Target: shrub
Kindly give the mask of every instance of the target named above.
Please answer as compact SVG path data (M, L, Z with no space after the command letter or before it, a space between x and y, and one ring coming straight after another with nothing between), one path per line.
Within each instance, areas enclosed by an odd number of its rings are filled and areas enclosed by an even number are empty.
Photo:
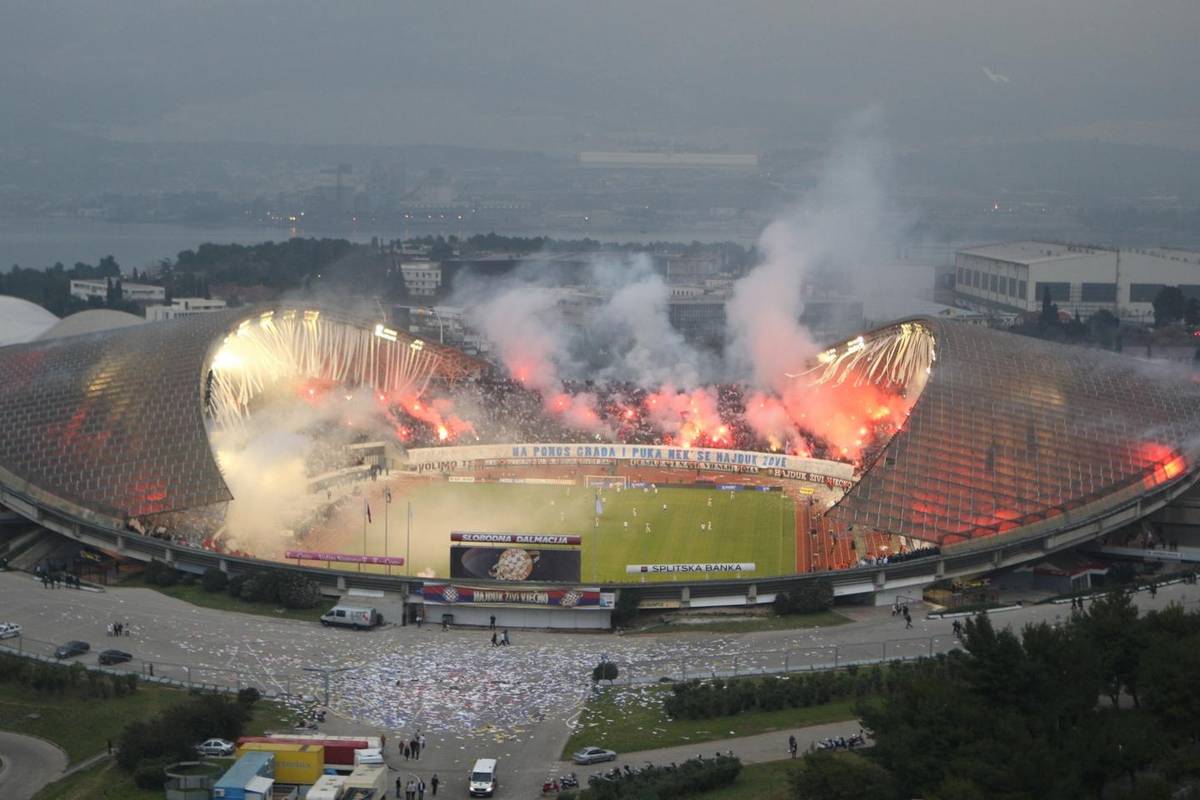
M774 605L775 612L780 615L810 613L815 613L829 610L833 605L834 598L832 584L828 581L821 580L802 583L790 592L776 594Z
M280 573L274 571L257 573L249 577L242 586L240 595L241 599L251 602L273 603L278 601L278 591L282 579Z
M202 586L206 592L219 592L224 590L229 582L228 575L222 570L216 567L209 567L204 572L201 579Z
M133 779L136 786L141 789L150 790L162 790L167 778L165 771L165 767L168 762L162 761L150 761L139 764L133 772Z
M226 586L226 590L229 595L236 598L241 596L241 592L245 583L248 579L248 576L239 574L229 578Z
M598 682L602 680L614 681L618 677L619 671L617 665L610 661L602 661L593 668L592 675L593 682Z
M712 759L693 759L682 763L676 768L651 766L631 775L625 775L613 780L596 783L587 790L587 796L596 800L623 800L627 798L655 798L688 797L728 785L735 781L741 770L741 760L731 756L719 756Z
M238 703L247 707L253 706L261 697L260 691L254 687L246 687L238 691L237 696Z
M172 586L177 583L179 576L178 572L167 564L163 564L157 571L154 579L154 583L159 586L166 587Z
M275 599L289 609L300 609L316 607L321 601L320 586L316 581L303 574L295 572L290 572L283 575L277 585L277 595Z

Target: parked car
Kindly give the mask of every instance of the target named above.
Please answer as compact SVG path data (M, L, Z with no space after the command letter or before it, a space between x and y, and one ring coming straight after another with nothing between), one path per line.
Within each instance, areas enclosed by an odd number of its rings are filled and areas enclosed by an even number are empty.
M572 757L574 763L584 765L608 761L614 761L618 758L618 754L613 751L596 747L585 747L574 753Z
M230 741L218 738L212 738L196 746L196 751L202 755L211 756L230 756L234 754L235 750L235 745Z
M0 639L4 639L17 637L22 634L22 628L18 623L0 623Z
M134 657L130 653L114 649L110 649L101 652L98 657L99 665L113 665L130 661Z
M86 642L75 640L67 642L56 649L54 653L55 657L59 659L65 659L84 654L90 651L90 645Z

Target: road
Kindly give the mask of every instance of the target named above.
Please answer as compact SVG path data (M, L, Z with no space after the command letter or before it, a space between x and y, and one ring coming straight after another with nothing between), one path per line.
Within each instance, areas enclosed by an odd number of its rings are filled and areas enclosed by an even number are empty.
M325 729L384 732L391 742L418 729L428 738L429 750L419 762L404 762L395 749L387 748L390 765L429 778L437 770L443 791L453 796L465 789L466 773L475 757L499 757L506 779L501 796L533 797L553 770L573 717L590 686L590 671L602 653L645 674L686 661L699 675L709 664L725 668L735 656L745 671L755 669L756 653L788 651L792 665L823 659L835 644L845 657L879 652L879 643L887 641L889 654L952 646L951 620L926 620L916 605L912 631L887 608L855 607L840 610L855 621L830 628L733 634L695 632L617 636L589 633L513 631L511 647L491 648L487 631L442 630L437 626L388 628L367 632L323 628L315 623L281 620L195 607L147 589L123 588L100 593L45 589L27 573L0 573L0 605L4 619L24 625L23 648L36 649L76 638L91 642L93 651L82 660L95 664L96 651L112 645L135 654L134 669L144 669L144 660L155 664L157 674L185 678L186 670L168 664L189 664L195 680L240 680L280 692L321 694L320 684L305 666L349 667L330 680L332 716ZM1070 614L1066 605L1039 605L993 616L996 625L1018 628L1033 621L1064 619ZM1180 585L1162 588L1155 599L1141 592L1136 601L1141 608L1163 607L1174 600L1194 605L1200 598L1199 587ZM114 642L104 634L110 621L125 621L133 634Z
M0 796L6 800L27 800L44 786L61 776L68 763L66 755L60 748L41 739L0 731Z

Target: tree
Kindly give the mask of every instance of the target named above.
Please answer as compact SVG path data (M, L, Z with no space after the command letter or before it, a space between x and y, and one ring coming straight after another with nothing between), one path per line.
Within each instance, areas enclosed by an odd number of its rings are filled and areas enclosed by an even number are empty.
M1187 300L1178 286L1164 286L1157 294L1152 302L1155 316L1155 327L1163 327L1178 323L1183 319L1187 311Z
M611 682L616 680L619 674L618 668L616 664L610 661L604 660L595 666L592 673L593 682L598 682L602 680L606 680Z
M801 767L789 776L790 796L798 800L861 800L866 797L875 800L889 800L900 796L894 779L885 768L864 758L853 755L819 751L805 755Z
M223 571L216 567L209 567L204 572L202 578L202 585L205 591L210 592L219 592L224 590L228 583L228 575Z
M1128 594L1118 589L1094 601L1080 619L1081 630L1095 649L1099 663L1099 672L1104 691L1109 697L1115 709L1118 705L1119 696L1123 690L1129 693L1135 705L1139 705L1137 676L1143 645L1137 610Z
M1185 305L1184 321L1188 326L1193 327L1200 326L1200 298L1194 297L1187 298L1186 307Z
M1101 309L1091 316L1088 320L1089 335L1092 341L1108 349L1115 349L1120 324L1118 318L1111 312L1105 309Z

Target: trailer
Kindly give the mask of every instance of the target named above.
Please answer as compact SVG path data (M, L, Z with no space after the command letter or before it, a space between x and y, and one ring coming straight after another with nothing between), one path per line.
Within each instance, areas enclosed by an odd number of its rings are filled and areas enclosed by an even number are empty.
M248 743L278 743L318 745L324 747L324 765L328 768L344 771L351 771L355 765L355 752L359 750L378 748L382 748L382 737L348 737L296 734L270 734L266 736L254 737L242 737L237 740L239 747Z
M306 795L306 800L342 800L346 776L340 775L323 775L311 786Z
M389 779L388 767L384 766L364 766L357 767L347 778L345 785L346 797L355 797L361 800L383 800L388 797Z
M251 752L244 755L223 775L212 786L212 797L216 800L271 800L274 783L274 754L267 752Z
M280 784L303 786L312 785L324 772L326 760L325 747L318 743L247 742L239 744L237 751L239 757L249 752L269 752L274 754L275 781Z

